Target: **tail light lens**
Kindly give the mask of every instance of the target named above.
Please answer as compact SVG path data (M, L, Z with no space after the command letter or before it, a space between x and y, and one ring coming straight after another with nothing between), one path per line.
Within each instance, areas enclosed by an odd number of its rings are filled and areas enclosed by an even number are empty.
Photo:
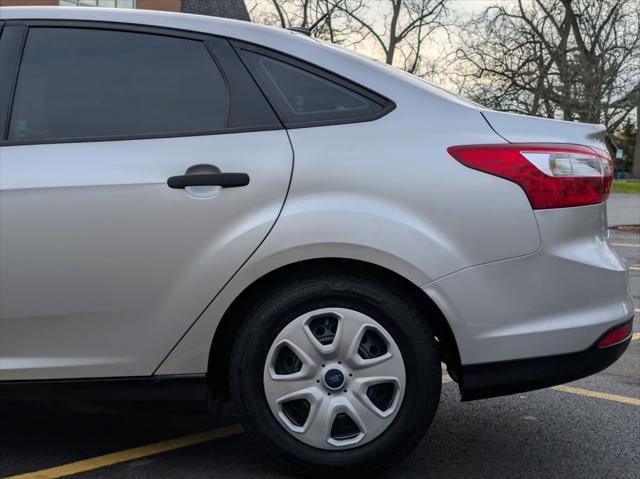
M589 205L603 202L609 197L613 173L613 162L608 153L595 148L578 145L536 144L499 144L497 145L474 145L456 146L448 148L450 155L468 167L504 178L517 184L524 190L533 208L542 209Z

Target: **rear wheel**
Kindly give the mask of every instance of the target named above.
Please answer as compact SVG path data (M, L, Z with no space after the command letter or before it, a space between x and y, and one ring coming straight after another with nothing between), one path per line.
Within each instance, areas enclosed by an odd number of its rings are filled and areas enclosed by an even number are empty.
M318 273L276 287L249 314L238 335L231 357L231 392L243 425L259 441L262 450L305 474L344 473L364 474L388 466L408 453L425 433L435 413L440 396L441 372L438 347L427 321L405 295L391 285L383 285L372 279L345 274L326 274Z

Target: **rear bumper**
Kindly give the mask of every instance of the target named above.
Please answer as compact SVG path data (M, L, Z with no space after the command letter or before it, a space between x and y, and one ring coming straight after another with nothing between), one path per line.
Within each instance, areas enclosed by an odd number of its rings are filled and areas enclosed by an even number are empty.
M598 340L589 348L581 352L517 360L462 366L458 374L459 385L463 401L467 401L511 394L543 388L576 380L596 373L605 369L619 359L632 341L630 336L618 344L602 348L597 347ZM633 321L631 317L627 322Z

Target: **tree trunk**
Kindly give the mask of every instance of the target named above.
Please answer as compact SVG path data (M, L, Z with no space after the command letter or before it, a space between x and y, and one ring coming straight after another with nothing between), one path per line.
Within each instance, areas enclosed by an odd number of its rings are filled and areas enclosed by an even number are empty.
M636 133L634 153L633 162L631 171L634 178L640 179L640 103L636 108Z
M387 64L392 65L394 60L395 51L397 44L397 36L396 36L399 18L402 5L402 0L392 0L393 10L390 27L389 36L389 41L385 60Z
M394 41L390 39L388 49L386 55L385 62L389 65L393 65L394 58L396 45Z

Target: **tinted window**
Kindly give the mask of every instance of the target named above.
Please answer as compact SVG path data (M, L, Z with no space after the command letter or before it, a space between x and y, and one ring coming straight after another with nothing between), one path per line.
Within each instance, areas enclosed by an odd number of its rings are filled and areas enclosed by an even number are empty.
M9 140L40 140L163 134L215 130L227 127L228 94L224 79L202 42L165 36L94 29L32 28L29 33L20 69L10 123Z
M338 122L370 118L383 110L385 106L367 96L358 93L322 75L317 74L301 67L250 51L244 50L243 56L256 76L258 81L266 92L284 123L288 126L299 126L305 124L323 122Z

